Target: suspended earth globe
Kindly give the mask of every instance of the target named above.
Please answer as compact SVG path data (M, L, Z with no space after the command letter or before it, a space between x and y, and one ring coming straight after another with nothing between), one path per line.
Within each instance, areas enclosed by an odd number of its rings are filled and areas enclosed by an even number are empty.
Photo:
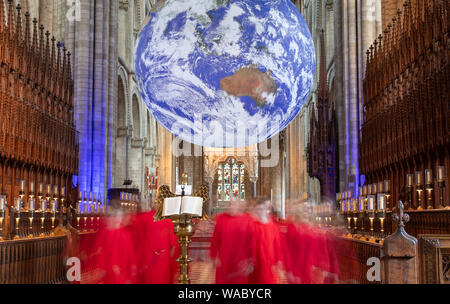
M159 123L182 140L206 147L243 147L263 142L285 129L300 111L310 92L314 77L316 59L313 41L307 25L300 13L290 0L161 0L153 7L139 36L135 52L135 69L139 89L146 104Z

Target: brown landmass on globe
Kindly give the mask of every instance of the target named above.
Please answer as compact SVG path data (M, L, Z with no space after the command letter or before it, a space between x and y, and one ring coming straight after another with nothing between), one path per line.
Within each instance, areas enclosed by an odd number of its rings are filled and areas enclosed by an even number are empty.
M255 103L261 107L267 105L267 96L271 94L276 94L277 90L276 82L271 78L271 74L270 70L265 73L261 72L257 67L251 66L250 67L240 68L234 75L221 79L221 89L231 95L238 97L248 96L257 102Z

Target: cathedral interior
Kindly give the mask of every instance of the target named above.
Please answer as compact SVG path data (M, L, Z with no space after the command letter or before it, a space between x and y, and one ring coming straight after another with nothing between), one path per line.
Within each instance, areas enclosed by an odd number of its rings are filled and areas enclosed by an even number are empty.
M320 225L331 226L337 216L346 230L339 238L345 245L335 249L344 266L347 246L353 248L359 276L355 278L351 267L343 267L341 281L363 283L450 283L450 191L447 173L450 167L450 115L449 100L450 78L450 3L446 0L291 0L308 24L315 47L316 69L311 92L299 114L280 134L261 143L242 148L215 148L195 145L177 138L159 123L147 106L140 92L134 64L138 34L147 22L149 14L163 4L165 0L84 0L70 1L48 0L0 0L0 230L0 284L66 283L66 266L62 259L67 249L67 239L89 238L89 233L79 222L94 224L116 207L126 213L152 209L154 204L162 201L161 186L167 186L172 195L182 184L206 191L204 212L210 219L197 225L190 247L192 283L205 281L204 262L212 235L211 219L228 210L234 201L261 197L270 198L272 211L281 219L288 218L290 202L298 200L316 202L315 219ZM383 256L383 272L380 281L370 282L366 275L368 258ZM83 201L96 207L88 214L78 207Z

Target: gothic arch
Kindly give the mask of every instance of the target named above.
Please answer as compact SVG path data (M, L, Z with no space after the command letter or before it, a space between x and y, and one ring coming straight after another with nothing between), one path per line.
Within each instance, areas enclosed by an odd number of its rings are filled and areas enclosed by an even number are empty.
M119 64L118 67L118 73L117 71L118 77L118 81L122 81L123 86L124 90L125 102L125 110L126 108L125 117L126 121L124 126L128 126L129 124L130 119L129 112L130 114L129 99L129 89L128 78L127 73L122 65Z
M133 94L132 101L132 106L133 126L133 136L138 139L142 137L141 134L141 123L140 110L139 99L136 94Z
M118 80L118 92L117 115L116 119L118 128L119 127L125 127L127 124L127 109L126 104L127 104L126 100L127 95L124 82L119 75Z

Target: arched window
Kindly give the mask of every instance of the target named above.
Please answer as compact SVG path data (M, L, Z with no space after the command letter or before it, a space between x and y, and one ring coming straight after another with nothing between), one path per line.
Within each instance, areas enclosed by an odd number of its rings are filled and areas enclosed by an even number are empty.
M122 80L119 76L118 83L118 101L117 118L117 122L119 127L122 127L126 126L126 98L124 85Z
M218 187L217 191L218 201L227 202L237 199L245 200L245 168L244 164L237 162L234 158L230 158L225 162L219 164L218 171Z
M134 137L137 138L141 138L141 131L140 118L139 103L138 99L136 95L133 95L133 123Z

